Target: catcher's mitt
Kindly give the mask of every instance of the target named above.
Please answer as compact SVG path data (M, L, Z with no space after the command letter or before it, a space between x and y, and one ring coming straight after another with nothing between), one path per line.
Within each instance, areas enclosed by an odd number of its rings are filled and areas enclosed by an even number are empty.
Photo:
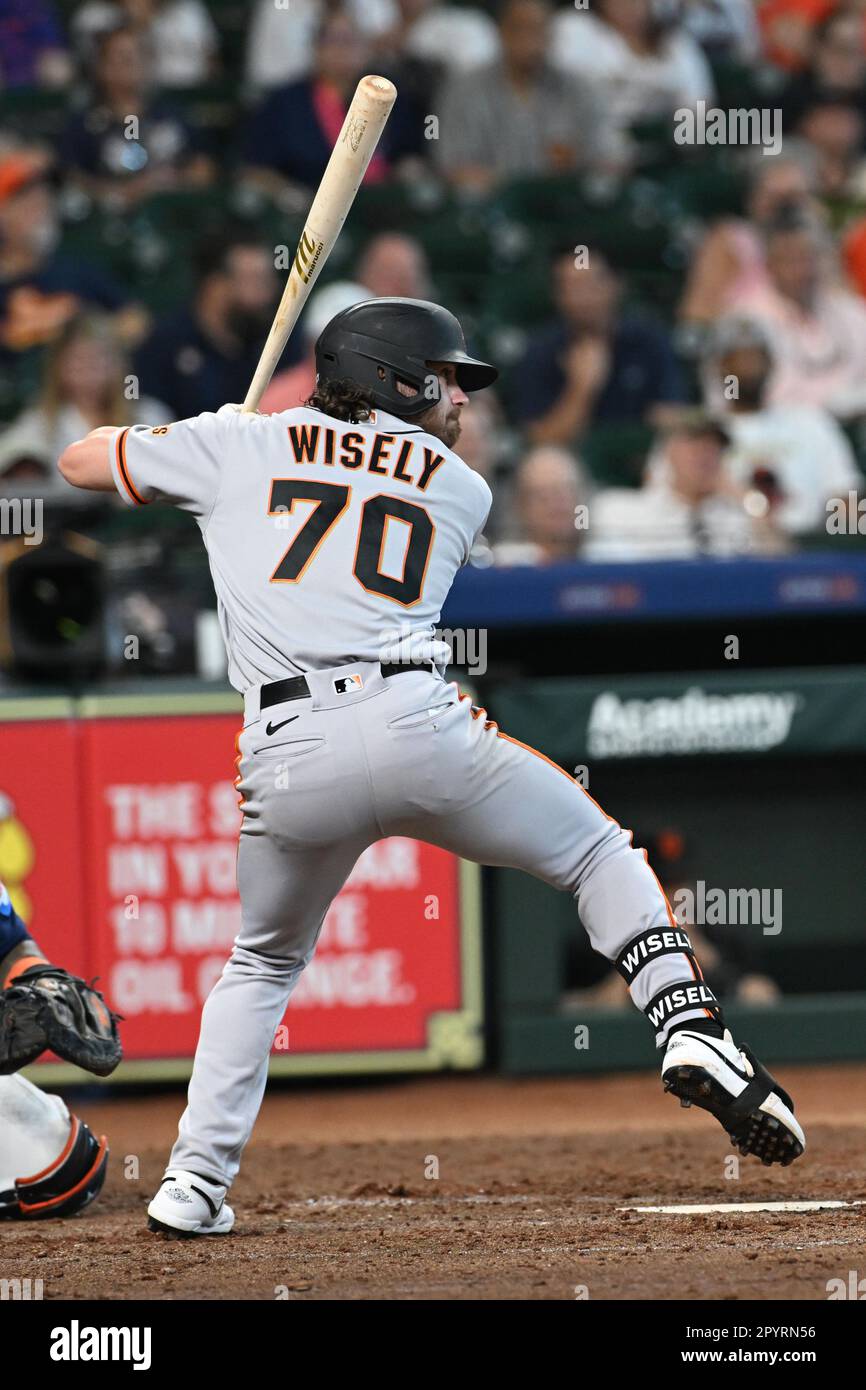
M35 965L24 971L0 995L0 1074L10 1074L29 1064L47 1049L97 1075L106 1076L114 1070L123 1055L116 1024L120 1016L110 1010L101 994L90 985L57 966L47 963Z

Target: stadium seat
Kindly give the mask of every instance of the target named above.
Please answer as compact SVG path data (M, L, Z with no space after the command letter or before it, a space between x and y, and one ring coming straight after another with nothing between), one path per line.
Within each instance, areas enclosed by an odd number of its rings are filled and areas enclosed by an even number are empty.
M251 0L206 0L207 6L220 36L220 57L222 65L227 74L231 76L236 83L243 71L247 41L250 24Z
M715 105L724 109L750 109L776 105L785 80L784 74L768 65L758 68L753 67L733 58L715 58L711 62L716 91Z
M434 274L438 271L458 272L469 275L484 276L490 272L492 251L489 225L483 209L465 209L458 211L450 210L439 216L428 217L414 232L426 251Z
M505 325L527 328L539 325L551 316L553 309L551 298L550 273L548 265L543 262L519 268L499 271L486 277L483 297L486 332Z
M651 180L635 177L623 188L606 182L586 180L582 183L573 178L517 180L506 186L493 201L492 219L524 228L536 257L542 258L558 247L599 246L616 267L654 269L662 262L675 270L684 257L679 248L682 241L681 211L678 203Z
M581 456L595 482L606 487L635 487L640 485L644 463L653 442L654 435L651 427L638 423L612 423L596 426L585 435L580 446Z
M268 245L275 249L285 245L292 255L302 227L302 218L292 219L279 212L270 201L258 195L246 200L241 191L230 187L213 186L209 188L161 193L140 204L128 220L130 275L140 297L155 313L169 309L188 296L193 284L195 252L206 238L219 238L229 228L246 225Z
M0 92L0 128L28 141L44 141L53 143L60 137L69 119L69 94L64 90L29 87L16 87Z
M163 94L164 99L179 112L195 131L203 132L215 144L227 138L236 122L238 110L237 82L223 78L193 87L180 89L173 89ZM218 149L206 149L205 152L217 156L222 152Z
M745 188L745 172L742 162L736 158L737 152L718 148L710 158L703 149L700 158L689 158L678 163L664 176L666 191L680 207L683 218L692 217L706 221L717 217L739 215L742 211Z
M102 269L121 284L132 272L134 263L131 242L131 223L124 215L104 212L96 204L85 202L75 209L76 215L70 216L67 210L63 220L62 253L74 259L79 258Z
M682 151L674 142L672 124L669 118L655 118L636 122L629 128L629 134L635 148L636 167L643 176L650 174L654 176L663 177Z
M384 230L404 232L415 235L429 218L444 215L454 204L452 195L445 185L431 178L406 183L394 182L361 186L352 208L350 222L365 231L368 235Z
M19 361L5 360L0 367L0 424L13 420L33 401L39 388L41 377L41 353L33 351L24 355Z

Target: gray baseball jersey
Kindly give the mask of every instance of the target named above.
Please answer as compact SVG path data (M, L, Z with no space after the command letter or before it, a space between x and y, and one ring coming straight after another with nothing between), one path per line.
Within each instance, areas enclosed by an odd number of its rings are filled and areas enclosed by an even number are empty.
M440 441L411 424L379 411L363 424L348 424L303 406L271 416L244 415L230 406L163 427L134 426L118 434L112 453L116 487L130 506L164 500L195 514L208 551L232 683L240 692L290 673L376 659L397 633L431 638L456 571L465 562L490 510L491 494L486 482Z
M365 424L347 424L305 407L262 418L226 409L167 427L123 430L115 439L113 467L118 490L133 504L166 499L196 515L208 549L234 683L246 696L238 781L243 817L237 865L243 922L230 959L205 1005L194 1069L171 1165L229 1186L262 1101L273 1038L296 982L312 956L325 914L361 853L382 836L400 835L428 841L477 862L519 867L574 895L594 948L620 965L638 1008L645 1008L662 1043L672 1018L703 1017L712 999L655 876L627 833L563 769L505 734L440 674L417 668L386 675L380 664L383 646L393 662L393 632L402 627L429 642L451 583L486 519L491 499L486 483L434 437L382 411ZM302 670L306 686L261 707L261 686Z

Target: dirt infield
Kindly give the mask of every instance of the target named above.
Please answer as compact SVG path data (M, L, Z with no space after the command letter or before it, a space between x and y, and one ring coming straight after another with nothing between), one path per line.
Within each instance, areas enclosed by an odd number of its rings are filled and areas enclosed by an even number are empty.
M575 1299L584 1287L590 1299L827 1299L827 1280L866 1276L866 1206L846 1210L670 1216L617 1211L622 1204L866 1198L866 1065L825 1068L783 1068L781 1078L795 1094L810 1145L804 1158L784 1171L741 1159L738 1178L725 1177L731 1144L708 1115L679 1109L652 1075L517 1081L492 1078L435 1078L334 1089L277 1091L268 1098L232 1197L239 1221L231 1237L180 1243L144 1231L144 1209L163 1168L182 1102L178 1095L74 1104L95 1129L109 1133L112 1169L103 1196L87 1215L64 1222L0 1226L0 1278L42 1278L44 1298L153 1299Z

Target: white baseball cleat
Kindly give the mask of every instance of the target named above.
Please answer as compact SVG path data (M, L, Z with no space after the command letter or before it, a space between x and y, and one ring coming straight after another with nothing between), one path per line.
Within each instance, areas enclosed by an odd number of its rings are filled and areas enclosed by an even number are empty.
M226 1188L185 1170L172 1169L167 1172L157 1193L148 1207L148 1230L181 1237L228 1234L234 1225L234 1211L225 1201Z
M722 1125L742 1155L752 1154L768 1166L776 1162L786 1166L802 1154L805 1148L805 1135L795 1117L791 1098L767 1071L748 1048L738 1049L727 1029L721 1039L683 1028L670 1035L662 1066L664 1089L679 1097L683 1106L696 1105L709 1111Z

